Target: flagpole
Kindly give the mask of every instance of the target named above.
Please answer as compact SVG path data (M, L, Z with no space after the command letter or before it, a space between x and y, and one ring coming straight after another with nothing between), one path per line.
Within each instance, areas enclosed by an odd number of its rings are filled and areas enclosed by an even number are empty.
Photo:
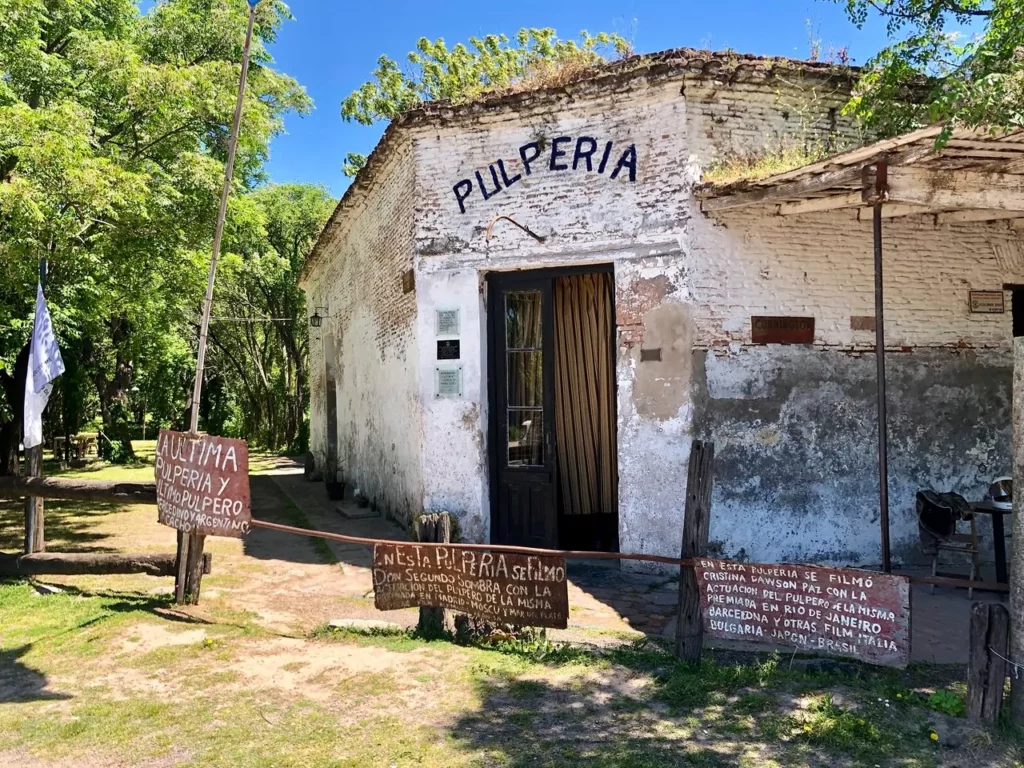
M217 265L220 253L225 221L228 198L231 190L240 124L242 114L256 10L259 0L248 0L249 11L246 35L243 51L241 70L225 169L225 175L216 222L212 251L199 335L196 370L192 395L189 432L198 433L199 408L201 399L209 325L213 298ZM178 535L178 575L176 587L176 601L181 604L187 599L197 603L202 570L202 551L205 537L196 534Z
M25 535L24 550L26 554L31 554L45 551L44 516L44 498L29 496L25 502ZM26 476L31 477L43 477L43 444L30 448L26 448ZM40 289L45 292L48 265L46 256L42 256L39 262L39 272L38 277ZM35 333L35 313L33 319L33 336ZM30 366L32 361L30 353Z

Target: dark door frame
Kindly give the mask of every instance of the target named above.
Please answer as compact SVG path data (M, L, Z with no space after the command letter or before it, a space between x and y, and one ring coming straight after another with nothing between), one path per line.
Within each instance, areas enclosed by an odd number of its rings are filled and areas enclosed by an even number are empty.
M494 543L496 532L498 528L498 489L499 445L504 445L504 441L499 439L499 416L496 406L497 397L498 367L495 351L499 320L503 320L503 314L497 311L499 289L515 289L518 285L534 287L537 280L548 279L548 287L544 294L550 303L554 278L583 274L607 273L612 275L613 319L609 344L613 373L617 367L617 325L614 321L614 262L603 262L588 265L511 270L494 270L484 275L487 283L486 323L488 421L487 444L489 479L488 483L490 512L490 543ZM545 446L545 451L549 450L554 467L556 487L558 482L557 467L557 436L553 420L550 428L556 445ZM545 400L550 396L553 405L553 380L545 376ZM613 377L615 396L613 417L617 425L617 377ZM550 308L546 314L552 315ZM553 339L553 326L550 332Z

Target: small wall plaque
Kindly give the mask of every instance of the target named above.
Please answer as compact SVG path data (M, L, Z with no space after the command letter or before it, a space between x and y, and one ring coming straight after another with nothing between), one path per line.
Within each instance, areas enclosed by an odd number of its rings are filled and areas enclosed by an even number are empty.
M460 334L460 313L458 309L438 309L436 312L436 336L456 336Z
M850 329L856 331L870 331L872 332L876 330L876 318L870 314L866 316L850 316Z
M752 316L751 321L751 332L752 342L764 344L772 343L787 344L811 344L814 340L815 317L769 316Z
M462 396L462 366L454 367L439 367L435 368L435 397L457 398Z
M659 348L642 349L640 358L641 362L662 361L662 349Z
M437 340L437 360L460 360L460 340L456 339L454 340Z
M1003 291L969 291L969 298L970 312L984 314L1001 314L1005 312L1004 295Z

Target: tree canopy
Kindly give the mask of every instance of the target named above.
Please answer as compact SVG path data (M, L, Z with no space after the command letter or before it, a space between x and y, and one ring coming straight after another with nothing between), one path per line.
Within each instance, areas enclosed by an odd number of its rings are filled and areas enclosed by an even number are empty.
M1024 0L835 0L845 5L850 19L860 27L876 12L886 20L890 43L868 61L856 93L847 109L878 134L891 135L944 120L948 125L1011 127L1024 126Z
M47 296L69 369L47 418L62 421L61 431L76 431L80 419L97 410L108 436L118 437L139 400L162 409L161 418L178 421L192 375L195 335L238 81L248 10L245 0L162 0L142 14L133 0L0 0L0 245L0 367L11 371L28 335L39 258L49 259ZM236 192L228 214L233 218L246 216L246 192L264 181L263 167L271 138L281 130L284 113L309 111L311 101L295 80L274 70L266 47L290 13L282 2L266 0L258 5L248 89L235 169ZM19 405L8 396L0 417L6 437L0 440L1 453L20 429Z
M470 38L469 44L458 43L449 49L444 40L421 38L406 58L408 66L404 69L386 54L379 58L371 79L342 101L341 112L343 119L369 125L381 120L393 120L418 103L442 100L458 103L469 101L486 93L568 81L582 72L615 56L627 56L631 50L627 41L617 34L581 32L579 40L560 40L553 28L522 28L512 39L505 34ZM365 156L349 153L343 164L344 174L354 176L365 162Z

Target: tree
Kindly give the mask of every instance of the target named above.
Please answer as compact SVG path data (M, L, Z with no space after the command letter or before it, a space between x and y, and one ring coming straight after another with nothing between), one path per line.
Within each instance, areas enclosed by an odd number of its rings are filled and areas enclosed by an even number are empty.
M421 37L414 51L407 54L408 70L404 72L397 62L385 55L379 58L372 78L342 101L341 112L343 119L369 125L381 120L393 120L420 102L444 100L459 103L472 100L487 92L509 90L531 84L540 86L570 81L614 56L624 57L630 54L629 44L618 34L581 32L580 41L559 39L554 29L523 28L511 39L504 34L470 38L469 45L458 43L450 50L442 38L432 41ZM355 175L365 161L365 156L349 153L343 166L346 175Z
M891 43L868 61L848 110L879 135L893 135L926 125L944 121L949 129L956 126L1003 128L1024 126L1024 0L835 0L846 5L848 15L860 27L874 11L885 19ZM973 35L950 28L969 25ZM941 144L949 135L939 136Z
M162 0L143 15L132 0L0 0L0 237L0 366L11 367L27 336L38 259L47 256L50 267L47 295L62 345L86 368L107 434L126 443L130 393L137 380L159 381L144 374L149 366L168 363L165 348L185 331L194 336L237 86L248 11L245 0ZM249 84L236 167L236 183L241 190L259 184L270 138L281 130L284 112L309 110L309 99L295 81L274 71L266 47L289 12L280 1L266 0L258 7ZM17 404L8 399L0 446L17 446L21 420ZM0 472L11 463L0 459Z
M239 201L233 212L225 256L216 291L213 323L210 330L211 366L225 382L233 400L233 430L265 448L304 451L308 443L308 425L306 416L308 337L304 294L296 283L306 255L329 216L334 202L326 188L312 185L286 184L264 186Z

